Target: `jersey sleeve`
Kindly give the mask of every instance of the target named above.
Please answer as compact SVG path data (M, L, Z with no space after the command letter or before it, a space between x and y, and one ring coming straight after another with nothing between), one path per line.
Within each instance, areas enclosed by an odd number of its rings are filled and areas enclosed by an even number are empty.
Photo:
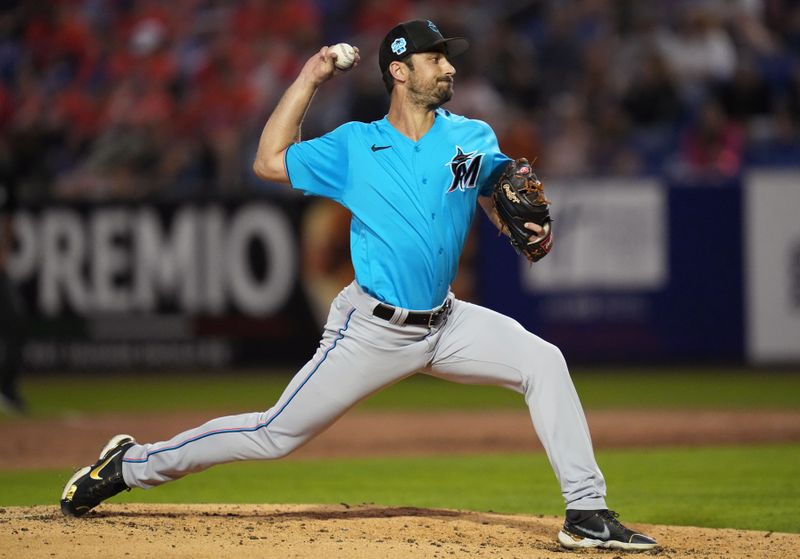
M285 165L288 177L293 188L300 190L307 194L320 196L340 201L348 178L349 159L348 155L349 129L348 125L343 125L320 137L294 144L288 147L285 154Z
M479 195L484 196L491 196L493 186L497 181L504 168L511 159L500 151L499 145L496 136L494 132L488 124L480 122L484 130L486 146L486 153L487 163L484 167L479 188Z

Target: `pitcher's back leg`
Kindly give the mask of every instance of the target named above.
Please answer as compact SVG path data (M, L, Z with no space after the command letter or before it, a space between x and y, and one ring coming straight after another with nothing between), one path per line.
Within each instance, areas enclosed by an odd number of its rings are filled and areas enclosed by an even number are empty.
M260 460L280 458L304 444L329 426L354 405L371 394L411 373L425 363L424 343L395 347L396 359L387 360L386 353L390 348L380 344L379 326L374 319L351 307L341 309L341 316L331 319L316 355L293 378L274 406L267 411L220 417L165 441L152 444L136 445L127 451L123 459L123 474L128 487L148 488L221 463L240 460Z

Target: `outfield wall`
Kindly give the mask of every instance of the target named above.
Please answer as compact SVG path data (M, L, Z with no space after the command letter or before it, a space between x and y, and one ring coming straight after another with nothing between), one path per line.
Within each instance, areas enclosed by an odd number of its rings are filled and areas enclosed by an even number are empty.
M503 249L504 243L487 224L482 224L484 266L479 269L482 300L487 305L517 317L523 325L559 345L572 360L587 362L647 362L666 363L686 361L774 364L800 363L800 188L800 172L754 172L743 179L711 187L692 187L640 179L549 182L549 195L553 202L556 250L534 266Z
M352 275L340 263L346 259L346 217L327 217L302 196L228 201L119 204L66 204L26 207L15 214L16 245L9 272L20 285L31 314L25 360L34 369L87 369L301 364L314 350L329 298ZM669 363L686 361L767 364L800 362L800 173L758 172L738 182L703 188L682 186L649 179L620 179L548 181L548 193L553 202L556 248L547 258L532 266L518 256L483 217L478 219L477 299L485 305L515 317L527 328L560 346L573 363ZM308 244L315 235L323 244Z

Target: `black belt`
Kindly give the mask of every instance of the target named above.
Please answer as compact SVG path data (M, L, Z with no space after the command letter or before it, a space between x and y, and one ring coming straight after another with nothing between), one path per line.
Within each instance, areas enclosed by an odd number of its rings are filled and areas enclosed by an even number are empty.
M430 327L438 327L446 318L451 308L451 301L449 298L439 309L429 312L423 312L409 311L406 318L400 325L413 325ZM389 321L392 319L395 313L395 307L381 303L373 309L373 315L382 319Z

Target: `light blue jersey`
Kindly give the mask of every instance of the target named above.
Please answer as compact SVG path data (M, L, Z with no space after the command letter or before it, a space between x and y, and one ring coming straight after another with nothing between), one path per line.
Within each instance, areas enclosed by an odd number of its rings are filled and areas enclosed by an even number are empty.
M559 484L567 515L557 539L567 549L591 547L641 551L657 547L655 540L624 527L607 507L605 480L595 460L589 430L563 354L556 346L525 330L516 320L480 305L464 302L449 292L480 196L487 196L510 159L501 153L494 133L487 124L437 109L431 129L417 142L408 139L384 119L370 123L350 122L319 138L291 145L285 152L284 163L291 185L304 193L333 199L351 211L351 252L356 278L333 299L316 350L269 409L219 417L156 443L139 444L129 435L115 435L100 452L97 462L77 470L62 489L60 505L65 516L83 516L98 504L128 488L152 488L217 465L234 461L280 459L307 443L365 398L418 372L457 383L500 386L521 394ZM396 25L382 40L378 57L382 73L392 63L420 53L442 53L446 56L420 58L426 76L453 73L447 59L467 49L465 38L444 38L432 20L413 20ZM284 98L291 102L275 110L276 119L290 120L297 116L297 109L314 97L311 88L293 86ZM308 60L295 84L302 84L311 75L330 77L332 69L325 47ZM259 178L275 177L270 150L281 134L259 146L254 169ZM269 120L262 133L270 134Z
M443 302L454 277L475 210L478 195L490 196L492 185L510 158L500 152L495 134L486 123L452 114L443 109L437 109L433 126L417 143L397 131L386 118L370 123L350 122L321 137L292 145L287 149L285 161L288 176L295 189L336 200L351 211L351 255L357 282L365 291L381 301L407 309L422 310L434 308Z

